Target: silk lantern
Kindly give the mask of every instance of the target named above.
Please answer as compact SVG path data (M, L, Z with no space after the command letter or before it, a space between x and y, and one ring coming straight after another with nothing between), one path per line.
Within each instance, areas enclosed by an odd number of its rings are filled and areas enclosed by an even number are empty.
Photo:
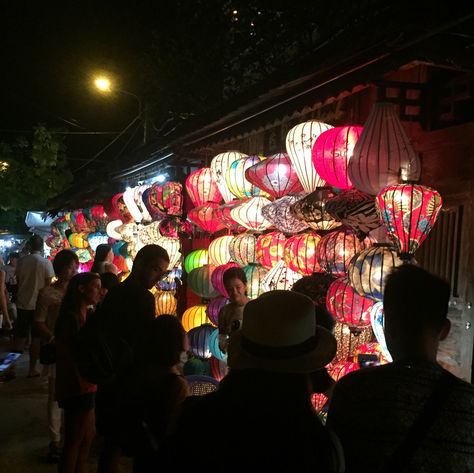
M361 252L354 257L349 265L347 274L351 285L359 295L377 300L382 300L385 283L387 277L394 267L401 266L403 262L391 247L383 244L375 244L375 245Z
M220 349L219 344L219 331L218 329L214 329L211 333L209 341L209 348L212 355L213 356L218 359L225 362L227 359L227 354L223 353Z
M217 185L223 198L226 203L234 199L234 196L229 189L227 185L226 178L227 172L234 161L247 157L247 155L236 151L230 151L216 155L212 160L210 166L213 179Z
M167 251L169 258L170 262L168 268L170 270L177 266L180 261L182 256L179 250L180 248L180 240L177 238L161 237L157 240L156 244L162 247Z
M234 220L239 224L250 230L261 232L271 227L272 223L265 219L262 213L262 208L270 203L270 201L264 197L254 197L234 208L230 211L231 217Z
M199 326L210 322L207 316L206 311L206 305L197 305L189 308L183 313L181 322L186 332L188 332L192 329Z
M312 163L312 148L321 133L333 127L332 126L315 120L305 122L301 123L292 128L288 133L286 139L286 148L292 164L305 192L313 192L317 187L321 187L325 185L325 181L320 177Z
M177 300L172 292L157 292L155 295L155 316L158 316L166 314L171 315L176 315L177 305Z
M274 267L283 257L284 253L284 249L286 242L286 238L284 234L280 232L269 232L258 237L256 247L256 254L257 262L267 269Z
M216 358L212 356L209 360L209 364L211 371L212 376L219 382L226 376L228 372L228 368L227 364L223 361Z
M339 381L343 377L351 372L359 370L359 365L356 363L348 361L341 361L331 364L328 368L328 372L335 382Z
M359 138L362 131L362 127L356 126L343 126L330 129L322 133L317 139L312 150L312 162L319 175L330 185L342 189L349 189L353 187L348 175L348 163L352 155L354 147Z
M117 228L124 224L121 220L113 220L107 224L106 231L109 237L114 239L117 240L121 240L122 238L120 234L118 233Z
M245 200L233 200L229 202L221 205L213 210L213 218L222 224L232 232L235 233L241 233L246 231L247 229L241 225L232 218L230 214L231 210L241 205Z
M208 253L208 249L199 249L193 251L186 256L184 262L184 268L187 273L189 273L194 269L201 267L209 263Z
M382 189L399 181L400 177L406 181L416 181L420 178L421 166L419 158L412 146L404 129L397 115L394 105L390 103L375 103L361 134L354 148L353 154L348 166L349 176L355 187L361 191L376 196Z
M204 359L209 359L212 355L210 348L210 339L211 335L214 330L213 326L209 324L203 324L203 325L196 327L192 329L188 332L188 337L190 350L193 354L199 358Z
M346 361L353 358L356 349L360 344L369 342L373 340L373 335L371 327L352 327L342 323L336 322L333 332L337 342L337 352L334 361Z
M211 278L215 269L213 266L207 265L192 270L188 275L187 282L192 291L199 296L207 299L212 298L218 296L218 292L213 286L211 282Z
M191 173L186 180L185 186L188 194L195 207L206 204L208 202L213 202L218 203L222 200L222 196L215 181L213 180L211 168L205 167Z
M219 206L217 203L208 203L195 208L188 212L188 216L189 220L199 227L204 231L211 234L216 232L224 228L224 225L219 220L215 219L213 213Z
M295 217L290 210L290 206L305 196L300 194L301 195L289 195L282 197L275 201L270 203L261 209L262 215L280 231L286 234L292 234L300 232L308 228L307 222L302 221Z
M227 235L227 236L218 237L211 242L208 249L209 259L210 264L215 266L219 266L228 263L230 260L230 255L229 246L234 236Z
M210 300L207 309L207 315L209 319L214 325L218 326L218 319L219 313L222 308L230 302L226 297L218 297Z
M138 237L141 242L145 245L152 244L156 244L163 235L161 233L159 229L160 222L154 222L144 226L138 229Z
M278 153L248 168L245 173L247 180L254 184L274 198L277 199L291 193L298 193L304 190L291 163L289 156L285 153Z
M123 194L123 199L126 206L131 215L132 215L133 219L136 223L141 223L143 216L135 201L134 196L135 188L128 188Z
M245 234L236 235L231 241L229 245L229 251L231 260L234 261L241 266L245 266L249 264L257 262L256 255L256 238L253 234L243 233Z
M246 276L247 280L247 294L249 298L254 299L266 291L263 281L268 272L269 271L259 265L251 264L244 267L243 270Z
M303 275L308 275L321 271L317 258L317 250L321 237L317 234L313 232L308 232L306 233L298 234L288 239L285 246L284 257L285 264L291 269Z
M226 270L233 267L238 267L237 263L230 262L223 265L217 266L213 272L211 278L211 283L214 289L220 294L227 298L229 297L224 285L223 277Z
M432 228L442 206L442 200L440 194L435 190L425 186L414 184L398 184L383 189L376 198L377 205L380 216L388 235L397 248L401 259L409 260L425 239Z
M264 196L269 196L265 192L261 190L247 179L245 173L248 168L261 161L266 158L264 158L257 156L251 156L242 158L233 162L226 173L226 182L228 188L233 195L239 199L261 195Z
M302 278L302 275L292 270L286 266L283 260L280 260L273 268L269 270L263 281L264 291L281 290L290 290L296 282Z

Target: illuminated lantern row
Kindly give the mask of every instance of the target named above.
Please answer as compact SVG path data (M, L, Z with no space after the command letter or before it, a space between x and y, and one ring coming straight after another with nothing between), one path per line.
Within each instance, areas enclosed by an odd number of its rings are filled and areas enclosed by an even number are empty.
M400 177L405 181L416 181L420 178L421 163L409 140L407 135L397 115L394 105L389 103L375 103L361 134L354 148L353 154L348 166L349 175L352 182L357 189L372 195L376 195L384 188L399 182Z
M188 332L192 329L199 326L210 322L207 316L206 311L206 305L197 305L189 308L183 313L181 322L186 332Z
M229 300L225 297L218 297L212 299L209 303L206 310L208 318L214 325L218 326L218 316L220 311L223 307L229 303Z
M335 319L350 326L359 327L370 326L370 313L374 304L373 300L363 297L356 293L350 285L348 280L344 278L339 278L330 285L326 298L326 306L328 310Z
M185 184L187 192L195 207L211 202L219 203L222 199L222 196L217 185L213 179L211 169L207 167L205 167L193 172L187 177Z
M296 235L288 239L285 246L284 255L284 263L292 270L304 275L309 275L321 271L317 257L317 249L321 238L318 234L311 232Z
M227 355L222 352L219 347L219 333L218 329L214 329L211 333L209 341L209 348L212 355L213 356L219 360L224 361L224 363L227 359Z
M284 253L284 249L286 242L286 238L284 234L280 232L269 232L258 237L256 247L256 257L258 262L264 267L268 269L273 267L282 260Z
M274 266L269 270L263 281L264 291L281 290L290 290L293 286L296 281L300 280L303 276L295 271L292 270L286 266L283 260L281 260Z
M348 163L352 155L354 147L359 138L363 127L353 126L334 127L324 132L317 138L312 151L312 162L319 175L330 185L342 189L349 189L353 187L348 175Z
M233 162L227 171L226 178L227 187L234 196L240 199L257 196L269 196L252 183L246 178L246 170L266 158L255 156L249 156L251 157L246 157Z
M346 361L353 358L357 347L362 344L367 343L372 341L374 336L370 327L359 327L356 329L340 322L336 322L333 332L337 342L337 350L334 362L335 361Z
M193 251L186 256L184 262L184 268L187 273L189 273L194 269L201 267L209 263L208 253L208 249L199 249Z
M392 248L380 244L376 244L370 248L365 250L355 256L350 263L348 269L348 278L352 287L359 295L377 300L382 300L386 279L394 267L401 266L403 262Z
M290 210L291 205L299 200L304 196L300 194L300 195L290 195L282 197L262 208L262 215L277 229L287 234L293 234L304 230L309 227L306 223L294 217Z
M289 156L285 153L279 153L269 157L269 158L254 165L246 170L245 177L252 183L267 193L275 199L277 199L291 193L298 193L304 191L296 173L291 164Z
M246 276L247 280L247 294L249 298L254 299L266 291L264 286L263 281L268 272L266 269L259 265L253 264L244 267L243 270Z
M157 292L155 295L155 315L158 316L167 314L170 315L176 315L177 305L177 300L172 292Z
M234 237L230 235L216 238L210 244L208 249L209 259L210 264L217 266L224 265L230 261L230 255L229 246Z
M245 266L253 263L257 263L256 254L256 244L257 240L255 236L251 234L242 233L244 234L237 235L230 241L229 248L230 258L241 266Z
M204 359L209 359L212 355L210 348L210 339L211 335L214 330L213 326L209 324L205 324L191 329L188 333L189 344L190 350L193 354L199 358Z
M230 168L233 162L248 156L237 151L230 151L216 155L212 160L210 166L213 179L217 186L225 202L229 202L234 199L234 196L229 189L226 180L227 172Z
M211 283L211 278L215 269L215 268L209 265L206 265L199 268L193 269L188 275L187 283L193 292L199 296L207 299L218 296L218 292Z
M397 248L401 258L408 261L425 239L432 228L442 206L442 200L440 194L435 190L425 186L409 184L400 184L387 187L381 191L376 200L381 219L388 235Z
M227 298L229 297L224 285L223 277L226 270L233 267L239 267L237 263L231 262L216 267L213 272L211 276L211 282L212 286L218 293Z
M224 226L219 220L215 219L213 212L220 206L216 203L209 203L196 207L189 211L188 216L189 220L199 227L204 231L211 234L216 232L224 228Z
M351 372L359 370L359 366L357 363L346 361L342 361L330 365L328 368L328 372L331 377L337 382L339 380L343 377Z
M250 230L261 232L271 227L271 223L267 220L266 220L262 214L262 208L269 204L271 202L264 197L254 197L230 210L231 218L241 225Z
M342 228L329 233L322 238L318 246L318 261L320 266L323 270L336 276L343 276L346 274L350 261L356 254L369 247L375 242L372 238L368 237L361 241L357 237L354 232L348 229Z
M180 261L182 256L180 252L180 241L178 238L162 237L158 239L156 244L162 247L167 251L170 261L168 268L170 270L174 268Z
M214 220L218 221L234 233L241 233L247 230L246 228L238 224L231 216L231 210L241 205L244 202L241 200L233 200L225 204L220 205L213 210L213 216Z

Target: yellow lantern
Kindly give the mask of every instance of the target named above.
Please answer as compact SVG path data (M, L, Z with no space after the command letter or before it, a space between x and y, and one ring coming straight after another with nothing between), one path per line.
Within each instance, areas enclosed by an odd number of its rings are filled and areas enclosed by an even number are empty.
M170 270L177 266L181 258L181 253L179 252L180 246L180 242L179 238L165 237L160 237L156 242L156 244L162 247L167 251L170 261L168 268Z
M245 173L248 168L260 162L265 159L264 157L254 156L247 157L237 160L232 163L226 174L226 181L228 189L238 198L242 199L259 195L269 197L269 194L261 190L245 178Z
M208 251L209 261L210 264L216 266L220 266L225 264L230 261L230 252L229 247L234 237L230 235L231 236L225 236L219 237L214 240L210 243Z
M192 329L207 323L210 324L212 323L207 316L206 305L197 305L189 308L184 312L182 318L181 322L186 332L188 332Z
M231 218L241 225L250 230L261 232L271 227L272 223L265 219L262 213L262 208L271 203L266 197L254 197L230 210Z
M166 314L171 315L176 315L177 305L177 301L172 292L166 291L161 292L156 292L155 297L155 317Z
M234 199L234 196L227 186L226 177L228 170L234 161L247 157L247 155L236 151L230 151L216 155L212 160L210 164L213 179L216 183L223 198L226 203Z

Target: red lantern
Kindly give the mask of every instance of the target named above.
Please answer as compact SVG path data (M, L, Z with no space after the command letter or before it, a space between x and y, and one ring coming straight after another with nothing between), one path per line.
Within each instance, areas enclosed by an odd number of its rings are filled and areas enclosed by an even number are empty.
M288 239L285 246L284 255L285 264L292 270L304 275L309 275L321 271L317 258L317 249L321 238L318 234L311 232L296 235Z
M116 214L120 215L120 219L125 223L128 223L133 222L133 218L127 208L123 198L123 193L119 193L114 195L112 199L112 204L116 213Z
M209 319L214 325L218 326L218 316L220 311L223 307L229 303L229 300L225 297L218 297L211 300L208 305L206 311Z
M295 193L302 192L303 189L295 171L291 164L289 156L285 153L279 153L269 157L269 158L248 168L245 173L245 177L252 183L268 193L272 197L276 199L290 193Z
M191 210L188 214L188 218L196 225L206 232L210 233L214 233L224 228L224 225L213 217L214 210L218 207L218 203L208 203L201 206L195 208Z
M181 237L185 238L189 237L192 233L192 226L190 222L186 220L181 220L177 217L167 217L160 222L158 228L161 235L169 237Z
M271 233L264 234L258 237L256 247L256 257L258 262L268 269L269 269L276 265L283 257L284 253L284 249L286 242L286 238L284 234L280 232L269 232Z
M231 210L241 205L245 200L233 200L229 202L221 205L214 209L213 214L213 218L221 223L231 231L235 233L241 233L246 231L247 229L236 222L231 216Z
M435 190L425 186L410 184L400 184L387 187L381 191L376 200L380 215L388 235L396 246L401 259L409 260L425 239L432 228L442 206L442 200L440 194Z
M341 361L343 362L338 362L333 364L328 368L328 372L331 377L337 382L339 380L343 377L351 372L359 370L359 365L356 363L345 361Z
M223 280L223 276L226 270L233 267L239 267L237 263L229 262L231 263L224 264L216 267L211 276L211 283L214 289L226 298L230 297L229 296L225 288Z
M222 196L215 182L212 177L211 169L209 167L205 167L191 173L186 180L185 186L189 196L194 205L197 206L203 205L209 202L214 202L218 203L222 200Z

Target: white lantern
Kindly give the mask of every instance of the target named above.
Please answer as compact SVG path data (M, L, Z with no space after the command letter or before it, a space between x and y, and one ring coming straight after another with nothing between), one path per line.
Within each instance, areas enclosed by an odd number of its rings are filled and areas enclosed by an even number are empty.
M229 189L226 180L227 172L234 161L247 157L247 155L236 151L229 151L229 152L218 154L212 160L210 164L213 179L216 183L223 198L226 203L234 199L234 196Z

